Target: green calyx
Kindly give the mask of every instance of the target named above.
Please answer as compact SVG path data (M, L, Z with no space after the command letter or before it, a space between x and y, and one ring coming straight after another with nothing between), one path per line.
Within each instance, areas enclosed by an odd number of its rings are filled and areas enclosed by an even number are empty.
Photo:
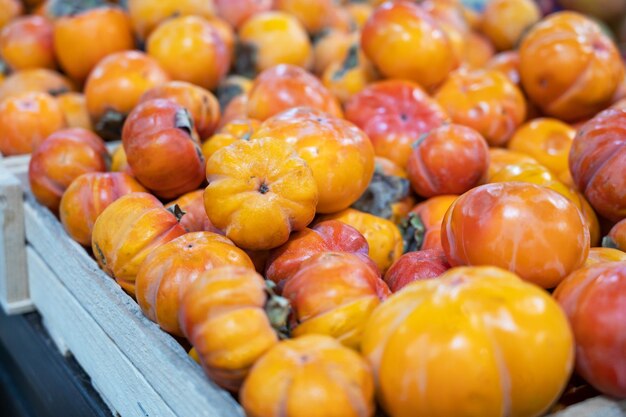
M400 224L400 228L404 244L404 252L418 251L422 248L426 231L425 225L419 215L411 212Z
M288 321L289 316L291 312L291 307L289 301L285 298L276 294L276 285L273 281L265 280L266 288L266 292L268 296L264 308L265 311L270 323L277 333L280 339L288 339L290 336Z

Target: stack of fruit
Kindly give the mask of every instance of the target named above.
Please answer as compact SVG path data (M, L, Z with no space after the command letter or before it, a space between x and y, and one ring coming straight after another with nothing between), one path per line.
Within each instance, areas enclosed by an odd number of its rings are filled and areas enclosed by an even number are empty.
M372 416L378 407L390 416L537 416L566 405L586 382L605 395L626 398L626 129L626 82L623 63L609 25L572 10L554 12L556 5L525 0L458 1L452 0L342 2L327 0L131 0L120 2L62 0L34 1L0 0L0 54L9 73L0 85L0 150L5 156L33 152L28 173L33 195L59 217L71 237L91 251L97 261L161 328L194 347L191 353L214 382L236 394L250 416ZM103 141L122 139L111 159ZM581 9L580 1L561 5Z

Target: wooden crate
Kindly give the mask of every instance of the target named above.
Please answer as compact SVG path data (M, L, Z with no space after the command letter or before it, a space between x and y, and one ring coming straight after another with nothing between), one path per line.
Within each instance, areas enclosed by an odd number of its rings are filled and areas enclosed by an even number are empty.
M21 295L23 305L37 309L43 318L44 324L58 347L64 353L71 352L90 377L94 386L115 415L123 416L160 417L244 416L243 411L233 397L206 378L201 369L175 340L156 325L144 317L137 304L109 277L99 269L96 263L81 246L69 238L58 221L49 210L39 205L16 177L0 165L0 201L12 202L0 204L0 218L4 220L3 234L0 239L4 262L23 260L23 264L9 262L10 272L3 268L0 278L0 290L12 289L14 311L20 310L16 295ZM626 401L618 402L598 396L553 415L560 417L626 417ZM16 248L6 247L14 243Z

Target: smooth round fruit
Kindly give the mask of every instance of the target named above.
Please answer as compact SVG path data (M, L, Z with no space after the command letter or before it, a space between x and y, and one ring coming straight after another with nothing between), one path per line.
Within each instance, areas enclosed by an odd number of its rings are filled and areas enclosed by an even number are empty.
M393 293L397 292L409 284L416 281L435 278L441 275L450 268L450 266L443 251L438 249L428 249L423 251L408 252L403 255L397 260L394 263L384 275L384 279Z
M559 12L549 16L531 28L523 40L519 49L520 57L520 74L523 87L529 98L547 115L567 121L573 121L591 116L608 106L613 95L624 77L624 67L617 49L613 43L595 22L584 16L574 12Z
M20 0L0 0L0 28L4 27L4 26L23 13L23 6Z
M440 84L459 63L454 53L452 43L448 35L432 17L418 5L408 2L388 2L377 8L362 28L361 45L365 54L371 61L386 77L410 80L418 83L429 90Z
M184 214L180 220L180 224L184 227L187 232L197 232L204 231L222 234L224 233L214 226L208 218L204 205L204 189L200 189L185 194L165 206L169 209L177 206Z
M128 174L119 172L90 172L81 175L74 179L64 192L60 201L59 210L60 219L70 237L85 247L91 246L93 226L97 218L110 204L124 195L134 192L147 192L147 190Z
M202 145L202 152L207 160L217 151L231 144L240 140L249 140L254 132L257 130L261 123L255 119L242 118L244 119L236 119L224 125L212 136L208 138Z
M584 265L585 266L596 265L594 264L609 262L626 261L626 252L608 247L592 247L590 249L588 257Z
M89 130L93 130L86 104L86 100L83 94L74 92L67 92L56 96L57 102L61 108L68 127L73 128L83 128Z
M411 153L411 146L424 134L444 123L448 118L442 107L435 101L429 97L420 86L410 81L394 80L386 80L373 83L351 98L346 104L346 118L362 129L371 139L376 155L390 159L404 169Z
M626 253L626 218L613 225L607 236L603 238L602 244L604 247L611 248L615 248L620 250Z
M457 199L446 213L441 229L442 245L451 265L491 265L510 270L526 280L545 288L554 288L570 273L582 266L588 256L590 237L583 215L573 202L560 194L548 188L528 183L513 182L484 185L473 189Z
M274 0L214 0L218 15L227 21L232 26L239 29L243 23L256 14L270 10L273 6Z
M228 72L231 57L230 52L216 28L206 19L196 16L185 16L171 19L161 24L151 34L147 41L146 48L148 55L155 59L174 80L186 81L207 89L214 89Z
M489 163L489 156L487 143L480 133L473 129L462 125L452 124L447 124L430 131L414 143L412 152L407 167L408 177L414 190L418 195L428 198L436 195L455 194L461 194L480 184L486 176Z
M427 250L431 249L438 250L443 250L441 243L441 227L445 214L452 204L458 197L457 195L443 195L430 198L416 205L400 223L404 244L404 251L406 252Z
M17 96L27 92L40 92L47 93L54 96L68 92L74 91L75 87L69 79L54 71L47 69L31 69L15 72L8 76L0 85L0 102L7 98Z
M574 360L573 337L565 316L558 304L544 291L523 281L508 271L491 267L453 268L438 278L412 283L391 297L376 310L366 326L361 351L372 366L377 384L377 395L385 411L392 417L427 416L467 416L496 417L505 415L532 416L543 415L562 392L570 376ZM465 377L451 378L451 374Z
M506 50L514 48L527 30L541 19L541 15L538 5L532 0L490 0L483 11L480 29L484 33L489 37L498 50Z
M626 326L624 305L626 305L626 262L609 262L590 266L579 270L567 277L555 291L554 296L564 309L572 327L576 344L576 371L595 388L607 395L619 398L626 398L626 341L623 336L626 332Z
M290 417L342 417L346 416L363 417L370 417L374 415L374 384L370 368L361 356L329 337L318 335L308 335L299 338L283 341L272 348L254 365L240 392L240 401L247 415L258 417L271 417L283 414Z
M0 54L3 60L9 67L15 71L27 69L46 68L53 69L57 66L53 46L53 24L44 18L39 16L29 16L16 19L4 27L0 33Z

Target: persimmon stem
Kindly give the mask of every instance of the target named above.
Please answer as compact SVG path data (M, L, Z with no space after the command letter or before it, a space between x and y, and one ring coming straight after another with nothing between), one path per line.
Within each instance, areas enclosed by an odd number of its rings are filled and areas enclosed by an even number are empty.
M386 175L380 166L376 166L374 174L368 187L359 199L351 206L359 210L373 214L380 217L388 219L392 218L392 205L400 201L408 196L410 192L410 185L407 179L391 175Z
M404 245L404 252L419 251L423 246L426 229L424 224L419 214L411 213L401 222L400 227L402 233Z
M265 282L266 286L265 290L267 291L268 297L264 307L268 318L272 326L277 333L280 339L286 339L290 337L288 322L288 319L291 312L291 307L289 301L285 298L276 294L275 290L277 285L272 281L266 280Z
M178 204L174 204L173 206L170 206L166 208L167 210L175 216L178 222L179 222L186 213L184 210L182 210Z
M603 237L601 244L602 247L615 249L619 249L617 244L614 239L613 240L610 236L607 236Z

